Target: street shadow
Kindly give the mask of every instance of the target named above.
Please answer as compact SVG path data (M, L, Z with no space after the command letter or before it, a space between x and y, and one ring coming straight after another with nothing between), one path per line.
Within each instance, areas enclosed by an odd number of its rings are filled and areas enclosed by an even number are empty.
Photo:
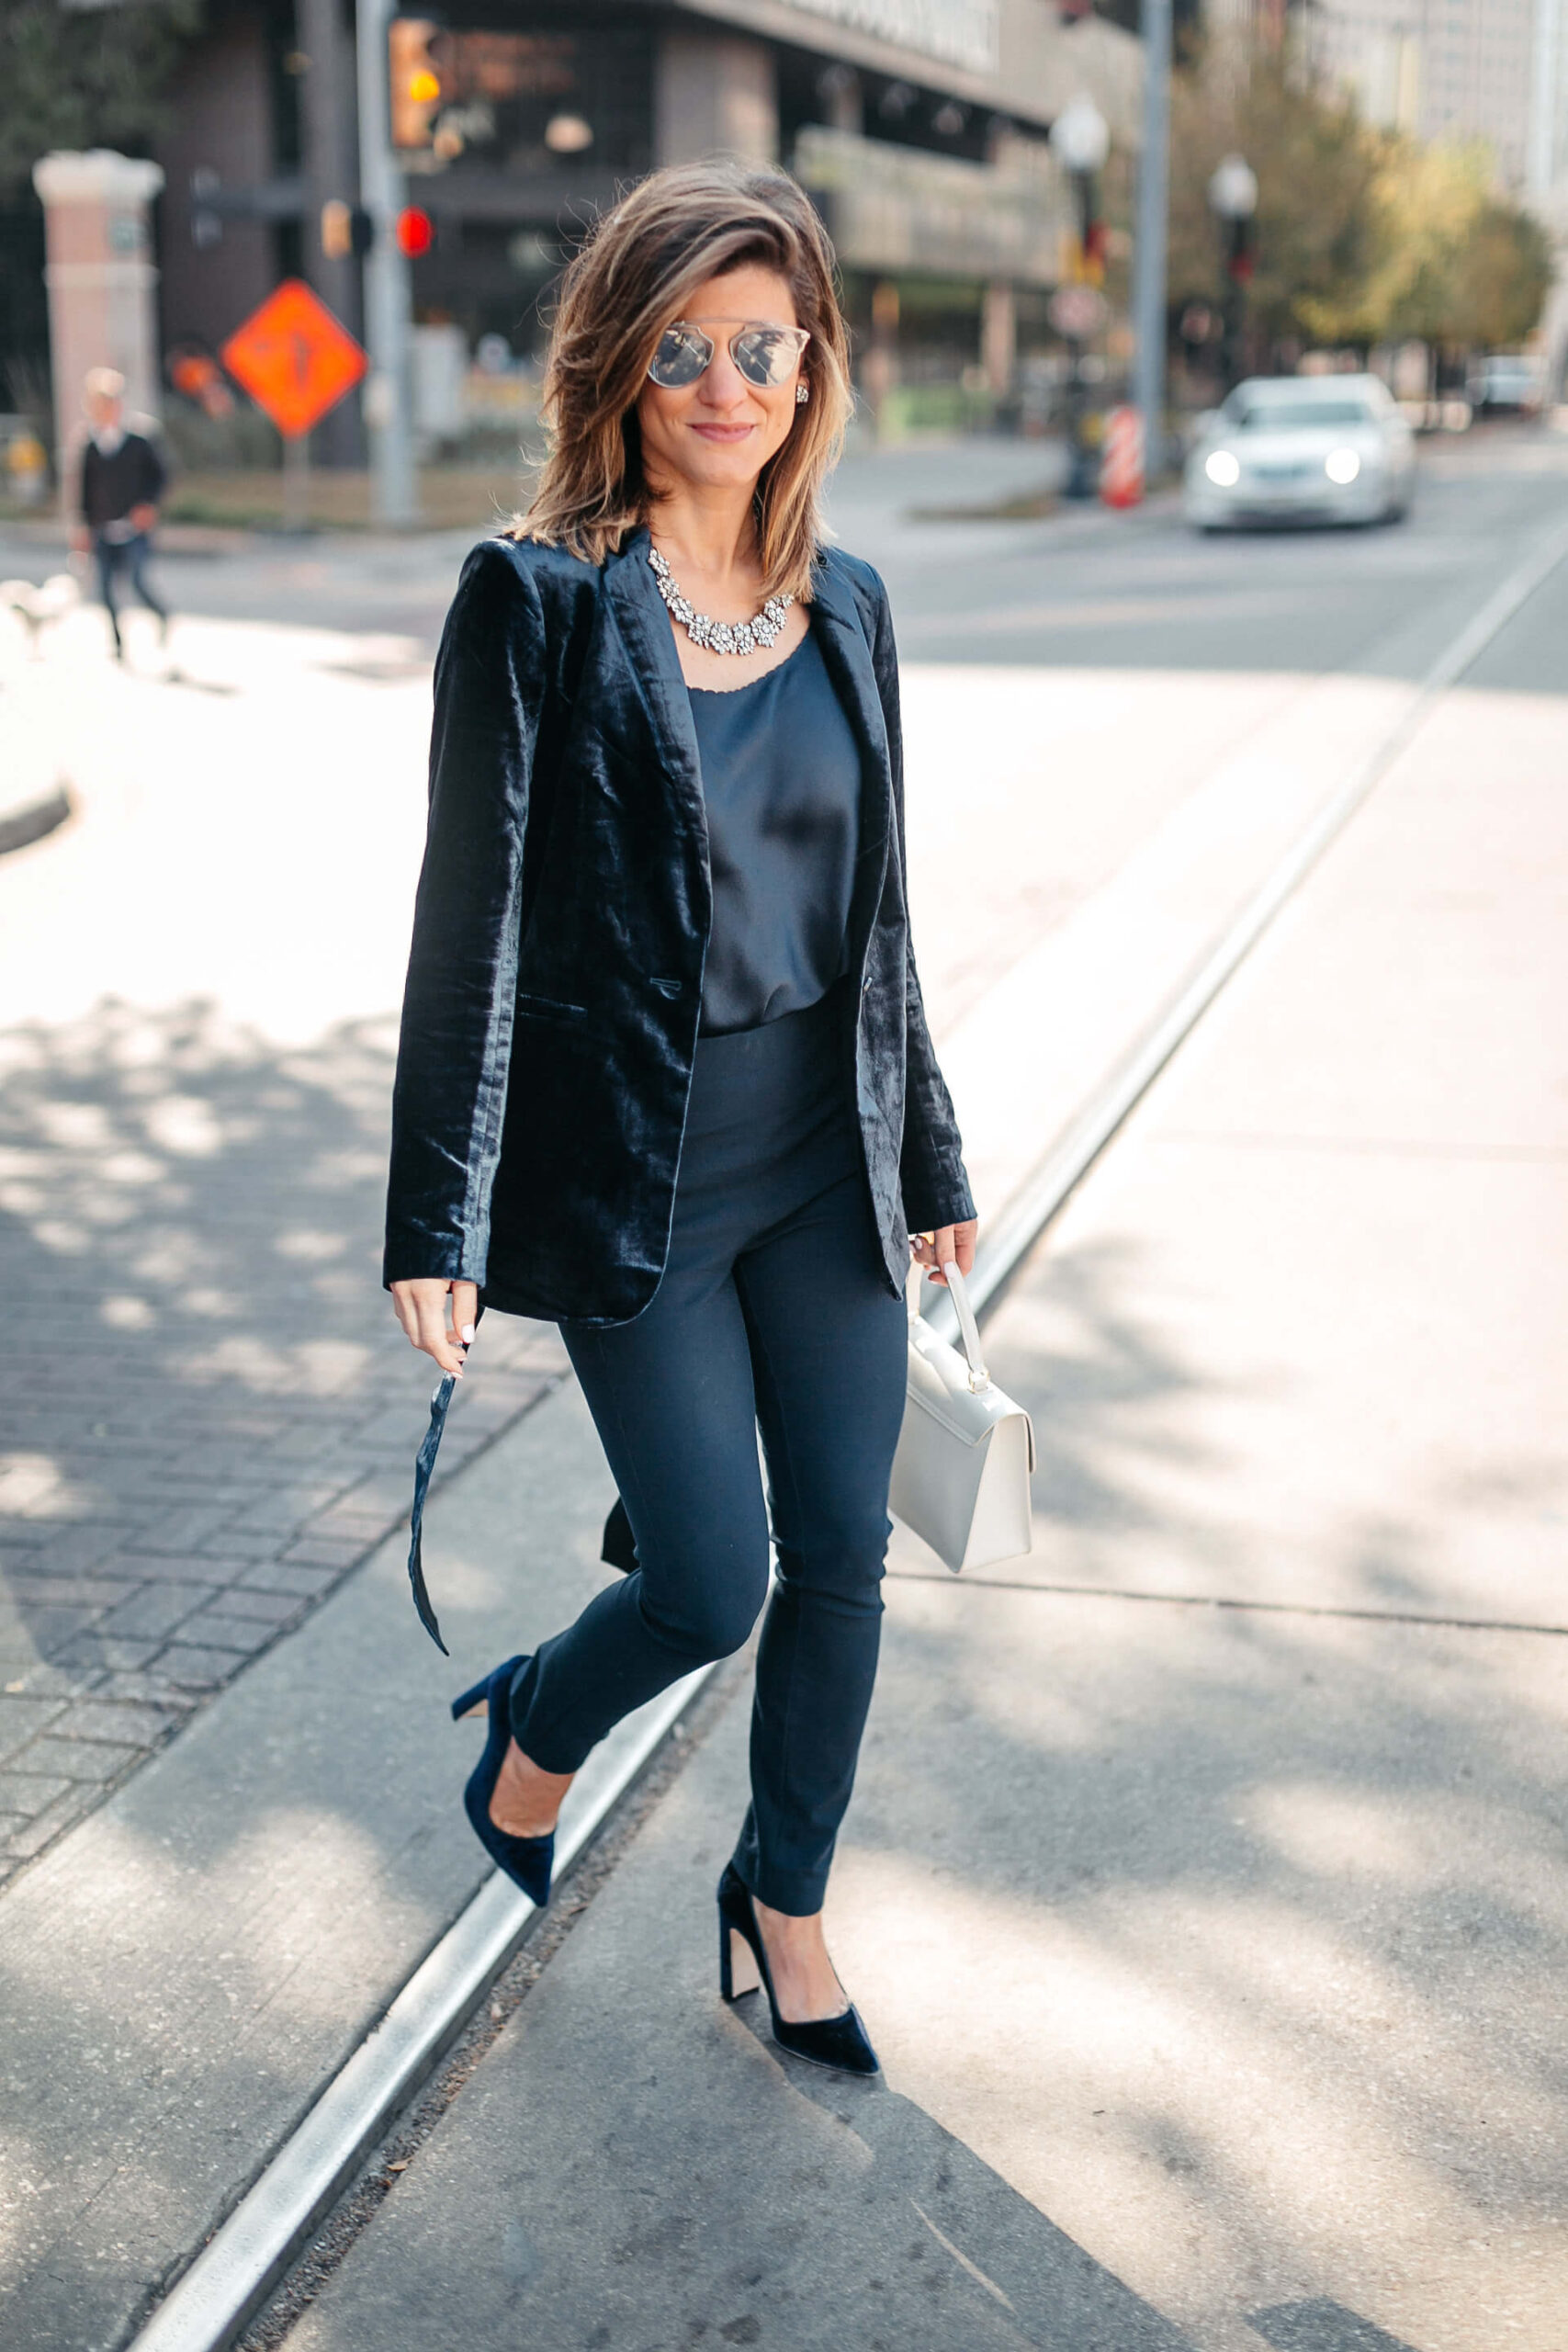
M6 1350L0 1369L0 1685L43 1667L80 1675L129 1674L195 1693L219 1688L270 1634L267 1600L231 1600L237 1588L270 1589L272 1626L321 1595L406 1512L430 1382L389 1311L379 1265L392 1059L390 1023L348 1023L299 1050L275 1047L198 1001L152 1014L111 1001L68 1026L30 1025L6 1033L0 1112L0 1279L27 1344ZM439 1472L448 1477L539 1385L514 1372L541 1328L496 1318L444 1443Z
M760 1997L744 2000L734 2012L777 2064L795 2092L852 2132L874 2159L872 2171L856 2184L859 2201L879 2207L890 2250L903 2264L951 2268L950 2296L970 2281L973 2320L1005 2314L1021 2343L1056 2352L1195 2352L1191 2338L1093 2256L935 2119L879 2079L865 2083L825 2072L776 2050ZM933 2347L953 2340L937 2333L929 2340ZM950 2306L944 2325L958 2315Z
M1247 2324L1278 2352L1416 2352L1416 2348L1327 2298L1316 2298L1249 2314Z

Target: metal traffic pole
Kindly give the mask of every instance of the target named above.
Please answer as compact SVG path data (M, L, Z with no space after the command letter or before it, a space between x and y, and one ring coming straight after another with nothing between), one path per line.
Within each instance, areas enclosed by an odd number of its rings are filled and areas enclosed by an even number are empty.
M390 142L388 39L393 0L357 0L357 80L361 202L372 223L373 240L365 262L365 329L373 369L365 392L365 411L371 446L373 511L376 522L394 529L416 523L419 510L412 417L411 288L408 261L397 243L396 226L402 198L401 176Z
M1172 65L1172 0L1143 0L1142 19L1145 73L1143 141L1138 184L1133 300L1135 345L1133 400L1143 423L1145 480L1153 484L1163 470L1165 453L1164 422L1170 83Z

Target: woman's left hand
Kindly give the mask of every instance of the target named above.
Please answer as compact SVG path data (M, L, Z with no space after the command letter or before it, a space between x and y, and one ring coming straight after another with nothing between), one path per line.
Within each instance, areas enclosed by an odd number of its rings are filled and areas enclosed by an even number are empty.
M967 1277L975 1264L978 1219L970 1219L936 1230L934 1234L916 1236L912 1244L914 1260L925 1269L928 1279L945 1287L947 1280L940 1268L948 1263L956 1263L960 1273Z

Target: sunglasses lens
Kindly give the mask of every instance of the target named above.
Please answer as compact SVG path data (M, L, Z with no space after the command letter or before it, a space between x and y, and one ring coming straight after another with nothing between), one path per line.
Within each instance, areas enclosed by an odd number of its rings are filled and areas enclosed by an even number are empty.
M784 383L795 369L799 355L797 337L788 332L764 327L748 330L737 337L732 347L735 364L740 375L757 387L777 388Z
M707 338L693 328L677 326L668 329L660 338L648 373L656 383L667 389L683 388L696 381L712 359L714 347Z

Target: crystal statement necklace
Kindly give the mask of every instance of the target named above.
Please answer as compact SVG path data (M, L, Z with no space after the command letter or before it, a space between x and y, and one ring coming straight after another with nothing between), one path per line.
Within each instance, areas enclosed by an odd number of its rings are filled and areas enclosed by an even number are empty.
M648 560L656 578L659 593L674 619L684 627L692 642L720 653L749 655L759 648L771 647L781 632L786 610L795 601L793 594L771 597L750 621L735 624L718 622L697 611L679 589L665 558L655 548L650 548Z

